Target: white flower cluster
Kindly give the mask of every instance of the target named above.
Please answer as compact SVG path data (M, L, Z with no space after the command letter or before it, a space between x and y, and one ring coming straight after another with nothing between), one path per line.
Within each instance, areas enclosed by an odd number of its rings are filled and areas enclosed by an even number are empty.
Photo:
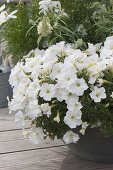
M51 34L54 28L55 25L55 28L58 24L58 21L60 18L65 16L66 17L68 16L61 7L61 5L60 1L46 0L41 0L39 3L39 10L40 10L39 14L42 14L43 17L42 17L40 22L38 23L37 30L39 35L43 37L46 37ZM50 21L54 21L54 25L53 22Z
M80 133L84 134L88 124L82 121L82 109L83 107L80 100L81 96L85 95L87 90L90 99L96 103L101 101L106 98L106 90L98 80L103 77L103 71L109 68L113 65L113 37L108 37L105 42L103 47L100 47L100 44L97 45L89 44L89 48L85 51L82 51L78 49L73 49L71 45L64 42L57 43L56 45L51 46L46 50L41 50L37 49L33 51L31 51L28 55L24 57L25 61L17 64L11 71L11 75L9 81L13 88L13 98L9 105L10 111L17 112L15 118L16 124L24 129L25 123L27 119L32 122L43 115L46 115L49 119L52 114L52 105L55 101L62 102L64 101L66 105L66 112L63 120L67 127L68 126L70 130L65 133L63 138L66 143L74 142L75 144L79 140L79 135L74 133L72 129L76 129L79 125L81 128ZM45 138L44 129L36 127L36 125L31 123L32 125L28 135L31 142L37 144ZM89 80L86 82L82 76L78 76L83 70L87 70ZM60 113L56 111L56 117L52 120L59 123L61 118ZM40 97L43 102L39 102Z
M61 5L60 1L44 0L42 0L39 2L40 8L39 6L40 12L40 13L44 13L42 14L47 15L47 13L55 11L53 12L57 13L61 12Z
M0 7L0 25L1 25L7 21L8 20L12 18L16 18L15 13L18 11L16 10L14 11L9 14L8 15L7 11L4 11L4 10L6 6L4 5Z

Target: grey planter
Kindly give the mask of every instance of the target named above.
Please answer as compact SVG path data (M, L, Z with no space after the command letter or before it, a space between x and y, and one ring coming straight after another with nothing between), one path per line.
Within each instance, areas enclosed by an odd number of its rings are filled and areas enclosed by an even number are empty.
M0 107L7 107L8 104L7 99L7 95L11 100L12 96L12 90L11 86L10 86L8 81L10 73L11 72L6 72L8 73L0 73Z
M81 158L82 158L93 161L103 163L113 163L113 136L111 137L106 137L100 134L100 132L95 128L93 129L89 129L87 130L85 135L84 136L80 136L80 140L76 143L78 144L73 144L73 143L68 145L68 146L73 153L77 156Z
M0 56L0 66L2 63L2 58Z

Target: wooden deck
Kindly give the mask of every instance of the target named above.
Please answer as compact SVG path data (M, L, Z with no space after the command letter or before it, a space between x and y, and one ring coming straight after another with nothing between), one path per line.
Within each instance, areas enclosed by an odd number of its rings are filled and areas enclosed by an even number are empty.
M26 170L113 170L113 165L108 165L110 164L104 165L95 163L80 159L73 155L69 150L64 144L62 141L54 141L56 142L47 141L43 144L34 146L35 145L30 144L29 141L25 140L22 135L20 130L16 127L14 121L13 122L14 117L13 115L9 115L8 112L8 108L3 108L5 109L0 109L0 170L21 170L19 169Z

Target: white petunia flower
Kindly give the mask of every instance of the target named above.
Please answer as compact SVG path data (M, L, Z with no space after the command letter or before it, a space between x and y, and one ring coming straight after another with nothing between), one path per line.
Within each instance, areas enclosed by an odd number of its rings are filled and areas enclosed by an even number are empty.
M67 103L67 109L71 111L75 110L75 111L79 110L83 107L81 103L79 102L77 102L73 100L73 103L72 101Z
M65 115L64 120L65 124L67 124L72 130L72 128L76 128L77 126L81 125L82 121L81 119L82 113L79 109L78 111L75 110L71 111L67 111L66 116Z
M41 109L44 115L47 115L48 118L52 113L51 112L51 108L48 103L44 103L46 104L41 104Z
M74 93L68 91L67 89L63 95L62 93L62 97L68 105L68 103L70 103L74 102L78 102L79 98L76 94L72 94Z
M104 43L104 47L108 48L112 50L113 50L113 36L108 36L110 37L107 37L105 42Z
M15 114L15 120L17 127L22 128L25 126L25 119L24 121L25 117L24 115L20 110L19 112Z
M62 69L63 63L58 63L54 64L54 67L52 69L52 71L50 75L50 78L54 80L57 78L58 79L60 75Z
M32 144L37 144L41 143L44 139L45 136L43 132L43 129L41 128L32 127L29 133L29 139Z
M39 76L40 78L45 79L49 77L50 77L50 76L52 69L53 66L53 62L49 62L47 63L43 63L43 66Z
M88 84L89 82L91 85L94 84L97 78L96 76L92 76L90 77L89 78Z
M68 92L74 93L78 96L82 96L84 93L84 91L88 89L88 88L87 84L86 84L84 79L82 78L80 79L76 79L75 83L70 85L68 89L70 91Z
M63 88L64 89L58 88L56 88L55 91L55 99L56 97L58 101L62 102L64 100L63 93L65 96L65 89ZM56 84L56 86L57 86L57 85Z
M25 84L20 83L19 85L14 87L13 90L13 98L19 98L17 99L21 101L22 98L26 97L26 91L28 87L28 86L29 85Z
M36 99L34 100L30 100L28 105L29 106L25 108L27 109L25 110L27 115L33 120L38 117L42 116L41 108L39 104L38 106L38 100Z
M93 44L89 43L88 44L88 48L85 52L86 54L91 55L95 54L96 52L96 48Z
M105 43L104 41L104 46L101 50L100 57L102 59L109 59L113 57L113 36L109 36L108 38L107 36Z
M69 66L67 65L73 66L76 70L77 73L77 70L81 70L85 67L86 61L85 62L87 55L86 54L81 51L81 50L78 49L73 51L71 49L72 52L66 57L64 61L65 67L67 66L65 65Z
M37 57L28 57L30 58L25 58L25 62L26 60L24 67L24 71L28 73L32 73L32 71L38 67L39 72L41 68L41 67Z
M101 44L103 43L97 43L96 45L89 43L88 44L88 48L85 52L86 54L90 56L91 55L97 54L95 53L100 51Z
M64 71L66 72L61 72L60 76L59 74L58 82L62 88L69 88L71 84L74 84L75 83L77 78L76 74L72 72L69 70L68 72Z
M27 98L26 97L18 98L18 95L17 97L12 99L11 102L9 102L10 113L13 112L20 110L21 110L25 109L27 102Z
M55 96L55 86L53 84L49 84L46 83L42 84L40 94L39 92L40 97L44 98L44 100L49 101Z
M102 71L106 70L108 61L104 60L98 62L92 66L88 68L88 73L89 71L90 76L94 76L94 77L100 74L101 76Z
M28 101L26 95L26 91L28 87L28 85L20 83L19 85L14 87L13 90L13 98L10 103L10 109L13 111L21 110L25 109L27 102Z
M30 83L26 91L26 94L29 100L33 100L37 99L37 96L40 89L39 81L40 80L36 79L34 81Z
M64 100L67 104L72 102L73 104L73 100L75 102L78 102L78 98L79 99L77 95L72 93L67 90L63 88L57 88L57 84L56 86L55 97L56 97L58 101L63 101ZM59 85L58 84L58 86L59 86Z
M10 83L12 87L17 86L20 82L24 84L25 82L25 84L29 84L31 81L24 71L24 68L23 63L17 63L17 65L13 68L12 68L9 80L9 84Z
M103 87L99 88L95 86L94 85L94 90L90 93L90 97L97 103L97 102L101 102L101 99L105 99L106 97L105 88Z
M100 60L99 56L97 55L99 54L92 54L92 55L85 58L85 63L86 67L85 65L84 69L85 67L89 69L91 67L97 64Z
M79 139L79 135L74 133L75 132L70 131L66 132L66 133L63 137L64 142L67 144L73 143L77 143L77 142Z

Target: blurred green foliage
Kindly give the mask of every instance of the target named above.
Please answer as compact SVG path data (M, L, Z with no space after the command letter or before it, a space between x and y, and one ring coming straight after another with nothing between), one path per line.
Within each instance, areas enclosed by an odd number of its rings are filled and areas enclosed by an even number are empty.
M11 11L15 9L15 7L18 11L16 15L17 15L17 19L12 20L14 19L8 21L4 26L4 30L3 37L8 43L8 48L6 54L12 54L13 63L15 64L21 59L23 55L25 55L31 50L36 48L37 46L37 40L38 36L36 27L34 27L26 36L26 34L28 30L31 26L30 21L31 19L35 20L37 19L39 10L38 7L36 0L33 0L33 2L32 6L28 4L26 5L23 3L16 5L16 6L13 4L10 5L10 9Z
M61 0L62 5L63 7L69 15L68 25L78 36L78 38L82 38L86 43L89 42L94 43L103 42L107 36L113 34L113 1L111 0L70 0L67 4L67 0Z
M67 4L67 0L60 0L62 5L62 7L69 16L70 17L68 17L62 20L66 23L66 27L60 23L54 30L51 35L47 37L49 39L43 39L45 44L48 44L48 41L50 41L50 44L58 42L62 40L64 40L67 42L71 42L75 43L78 39L82 40L87 44L88 42L93 43L104 42L107 36L112 35L113 33L113 1L111 0L69 0ZM35 21L40 17L39 14L39 0L32 0L32 3L26 3L28 4L20 3L15 5L13 4L9 4L10 8L11 11L15 9L15 8L18 10L17 15L17 19L11 20L5 24L3 37L8 43L8 47L7 52L8 54L12 54L14 64L15 64L25 55L31 50L36 48L37 46L37 39L39 42L39 37ZM28 32L29 28L31 30ZM42 48L42 46L39 47Z

